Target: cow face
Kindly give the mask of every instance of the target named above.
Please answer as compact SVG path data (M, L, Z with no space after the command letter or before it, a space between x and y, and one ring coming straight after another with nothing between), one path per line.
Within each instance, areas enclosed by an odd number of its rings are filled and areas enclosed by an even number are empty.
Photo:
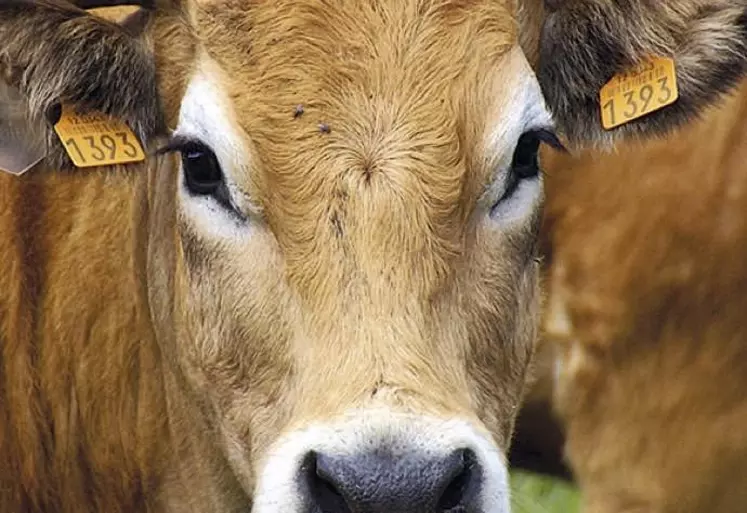
M542 189L536 154L541 138L550 138L551 122L533 71L517 46L511 11L501 1L463 5L394 3L380 6L351 2L322 5L223 3L193 9L191 22L199 40L169 147L178 154L177 221L177 355L192 384L211 405L233 466L253 495L257 511L299 511L302 504L326 511L336 501L377 511L399 497L392 507L406 512L463 508L501 512L508 508L503 450L507 447L532 348L537 298L536 240Z
M541 141L556 143L543 91L565 134L574 142L609 142L620 135L652 133L679 124L735 81L744 68L744 5L729 1L707 9L693 1L662 9L580 1L548 12L540 5L496 1L288 2L219 1L199 3L159 3L150 17L129 18L121 28L55 2L30 5L19 0L4 6L0 31L15 60L2 70L25 97L30 120L59 99L119 115L164 156L163 165L151 172L148 277L155 326L184 408L180 430L198 416L208 427L218 462L233 474L255 512L380 511L509 511L504 458L532 352L538 302L536 239L543 187L536 154ZM597 90L614 73L654 50L672 54L682 66L678 106L607 133L599 128ZM44 26L54 51L26 56L22 26ZM68 47L64 76L49 81L53 59ZM65 165L57 142L50 138L50 159ZM700 39L683 49L676 44L692 30ZM104 77L82 75L94 65L112 71ZM154 137L173 127L166 141ZM80 43L101 40L93 50Z

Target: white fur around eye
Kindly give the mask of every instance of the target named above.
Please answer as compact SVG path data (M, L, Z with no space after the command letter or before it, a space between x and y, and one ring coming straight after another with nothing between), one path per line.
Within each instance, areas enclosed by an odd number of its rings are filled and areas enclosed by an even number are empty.
M522 134L531 130L553 126L552 118L547 108L537 79L523 54L519 50L509 57L518 61L513 65L514 77L511 83L502 88L502 99L500 113L495 122L495 128L490 135L487 146L488 150L499 156L493 180L484 196L483 202L488 210L491 221L504 225L520 222L533 214L540 205L543 197L543 180L540 172L535 178L521 179L512 195L502 199L510 181L511 165L517 144Z
M244 221L221 205L210 196L201 196L189 194L184 185L184 171L180 165L179 173L180 201L182 214L204 234L220 238L233 238L246 236L252 225L252 217L259 217L258 209L238 186L234 177L249 175L251 164L251 157L247 141L234 119L229 98L220 85L220 68L206 56L202 56L187 87L181 106L178 124L173 136L198 140L210 148L215 154L221 167L227 187L231 195L231 201L248 220Z
M543 193L543 184L542 175L540 174L535 177L521 180L518 184L515 191L508 197L496 203L490 212L490 216L493 221L498 222L503 225L516 223L528 218L539 208Z

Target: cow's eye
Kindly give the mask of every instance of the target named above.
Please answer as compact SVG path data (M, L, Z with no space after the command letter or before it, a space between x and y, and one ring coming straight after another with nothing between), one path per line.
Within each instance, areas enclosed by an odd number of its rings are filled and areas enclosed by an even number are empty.
M521 135L514 152L511 167L511 172L518 180L527 179L535 177L539 174L539 156L538 158L539 146L541 141L538 132L534 131L530 131Z
M534 178L538 176L539 172L539 158L538 153L541 140L536 131L530 131L521 135L514 151L511 165L503 194L499 202L503 201L511 197L516 191L523 180Z
M563 146L555 134L551 130L543 129L535 129L526 132L521 135L515 148L504 191L498 203L500 203L512 197L516 192L523 181L536 178L540 174L539 155L539 148L541 143L544 142L557 149L564 150Z
M196 142L191 142L180 148L185 182L186 186L190 192L196 195L213 195L225 188L223 174L219 163L215 155L212 150L203 144Z

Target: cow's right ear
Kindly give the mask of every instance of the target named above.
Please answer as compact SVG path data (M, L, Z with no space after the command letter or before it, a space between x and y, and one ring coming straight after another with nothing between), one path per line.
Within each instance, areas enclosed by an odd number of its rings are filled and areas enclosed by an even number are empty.
M3 97L6 103L13 97L22 105L12 107L16 117L3 121L19 123L19 111L24 113L28 126L41 133L39 138L45 141L48 163L55 167L69 167L71 163L50 122L49 116L63 104L74 106L80 113L101 112L125 121L142 141L148 141L164 127L159 103L154 60L147 38L137 36L149 19L146 14L128 18L122 25L89 13L73 4L59 0L3 0L0 4L0 77L7 91L15 91L14 95ZM109 0L121 4L123 0Z

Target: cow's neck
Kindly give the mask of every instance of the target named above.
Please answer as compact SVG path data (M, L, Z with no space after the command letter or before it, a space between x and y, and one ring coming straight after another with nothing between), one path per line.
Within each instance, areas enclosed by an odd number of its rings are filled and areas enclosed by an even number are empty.
M227 496L217 489L222 463L216 459L191 406L172 376L157 340L148 300L147 280L150 203L146 173L132 170L62 172L38 168L20 177L0 173L0 302L0 416L9 430L0 440L0 488L14 492L0 495L0 510L70 512L161 510L169 505L184 509L231 511L228 509L202 507L207 497Z
M3 351L0 361L6 384L0 406L9 421L11 436L2 452L23 450L27 453L9 455L10 472L0 472L18 486L17 477L21 473L27 493L20 492L15 501L36 505L43 511L69 511L67 506L49 502L63 498L80 511L95 511L114 499L119 504L111 511L141 509L157 484L170 451L163 442L166 432L164 385L161 354L153 340L142 271L145 259L139 239L143 234L140 203L145 199L144 179L136 173L118 170L62 172L38 168L21 177L0 174L0 263L0 287L4 292L0 299L0 322Z

